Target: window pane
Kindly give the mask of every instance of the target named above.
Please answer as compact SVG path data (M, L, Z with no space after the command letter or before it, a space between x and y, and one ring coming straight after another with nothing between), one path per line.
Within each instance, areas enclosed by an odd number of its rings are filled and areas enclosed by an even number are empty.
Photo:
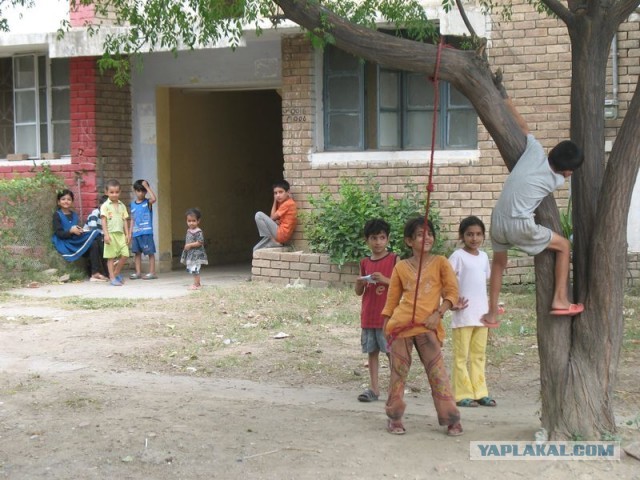
M407 113L407 128L405 134L405 147L410 149L431 148L431 141L433 118L432 112L422 111L413 111Z
M62 155L70 155L70 124L66 122L64 123L54 123L53 126L54 146L53 151Z
M357 114L333 114L329 116L329 126L328 147L347 149L356 149L361 147L360 116Z
M0 61L0 158L4 158L11 153L15 153L14 138L14 117L13 68L13 58L2 58Z
M331 111L342 110L348 110L357 111L360 106L359 83L358 77L352 76L347 76L343 77L333 77L328 80L327 89L327 103L326 107Z
M434 94L433 83L427 79L425 75L421 74L407 74L407 108L433 108Z
M47 116L46 93L46 89L40 89L39 92L39 114L40 122L46 124L47 120Z
M379 95L380 103L379 108L384 109L397 109L399 105L399 72L394 72L381 70L379 76Z
M15 57L15 88L31 88L35 87L35 67L33 57L30 56L26 57Z
M328 47L326 50L326 54L328 58L327 67L331 72L342 71L357 71L360 67L360 60L352 55L345 52L334 47Z
M26 126L16 126L16 153L28 153L30 157L35 157L37 155L36 140L36 125L30 125Z
M47 124L45 123L40 125L40 151L41 153L49 151L48 146L47 128Z
M39 56L38 59L38 85L41 87L45 87L47 83L46 82L46 60L44 56Z
M396 148L400 147L399 130L399 115L395 112L381 112L379 116L379 148Z
M16 103L15 107L16 111L16 123L27 123L36 121L35 108L35 91L20 91L15 93Z
M62 89L60 90L52 90L52 121L61 120L70 120L70 93L68 89Z
M476 148L477 144L477 116L473 110L452 110L449 114L449 133L447 143L450 148Z
M462 107L473 108L469 100L452 86L450 86L450 94L449 102L450 106L458 107Z
M51 64L51 76L52 86L67 86L70 84L69 75L69 63L68 59L52 59Z

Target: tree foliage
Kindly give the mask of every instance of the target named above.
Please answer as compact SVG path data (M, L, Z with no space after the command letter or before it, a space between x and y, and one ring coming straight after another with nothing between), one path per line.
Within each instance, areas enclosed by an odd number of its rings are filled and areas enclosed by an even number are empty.
M260 36L265 28L278 27L285 19L278 2L268 0L70 0L71 9L88 6L95 8L96 18L116 27L127 27L108 34L104 46L104 54L99 64L102 69L112 69L116 71L116 81L121 85L129 80L131 64L141 52L188 50L223 45L235 48L242 45L244 32L251 30ZM382 22L394 27L397 32L416 40L435 37L436 31L434 25L428 21L424 10L416 0L324 0L309 0L311 4L322 5L323 11L330 11L358 25L374 29L377 23ZM321 24L306 31L315 46L322 46L325 42L334 43L329 15L321 18ZM101 27L101 21L86 21L85 27L93 34ZM61 37L71 26L71 22L65 21L58 32Z

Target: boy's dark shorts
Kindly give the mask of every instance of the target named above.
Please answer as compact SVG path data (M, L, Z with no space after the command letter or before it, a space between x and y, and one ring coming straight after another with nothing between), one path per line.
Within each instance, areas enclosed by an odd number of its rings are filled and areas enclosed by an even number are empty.
M385 353L388 353L387 346L387 342L382 328L362 328L361 338L362 352L365 353L372 353L378 351Z
M132 247L131 249L132 253L141 253L148 256L156 253L156 249L154 241L152 234L139 235L141 236L132 237Z

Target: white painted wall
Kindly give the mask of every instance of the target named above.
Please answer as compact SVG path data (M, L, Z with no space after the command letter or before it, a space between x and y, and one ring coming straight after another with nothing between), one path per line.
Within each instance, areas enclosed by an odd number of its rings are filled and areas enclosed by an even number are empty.
M144 55L142 71L134 70L132 77L132 159L134 180L140 178L147 179L154 188L158 185L156 128L156 87L166 87L190 89L228 90L281 88L281 50L279 35L272 38L261 37L254 41L247 40L246 46L233 50L226 48L181 52L175 57L170 53L156 53ZM156 238L158 238L158 216L154 216L154 227ZM160 198L164 193L156 191Z
M176 57L169 53L158 53L144 55L142 71L134 71L132 76L133 178L148 178L157 183L156 159L157 155L155 132L155 95L157 86L191 89L230 90L279 88L281 84L281 50L279 38L273 40L250 42L245 46L233 51L229 48L182 52Z

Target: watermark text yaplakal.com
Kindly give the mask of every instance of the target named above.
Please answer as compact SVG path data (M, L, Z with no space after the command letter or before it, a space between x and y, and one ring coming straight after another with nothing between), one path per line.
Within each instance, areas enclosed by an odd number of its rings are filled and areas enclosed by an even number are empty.
M471 441L470 446L470 460L620 460L620 442L552 442L507 442L485 441Z

